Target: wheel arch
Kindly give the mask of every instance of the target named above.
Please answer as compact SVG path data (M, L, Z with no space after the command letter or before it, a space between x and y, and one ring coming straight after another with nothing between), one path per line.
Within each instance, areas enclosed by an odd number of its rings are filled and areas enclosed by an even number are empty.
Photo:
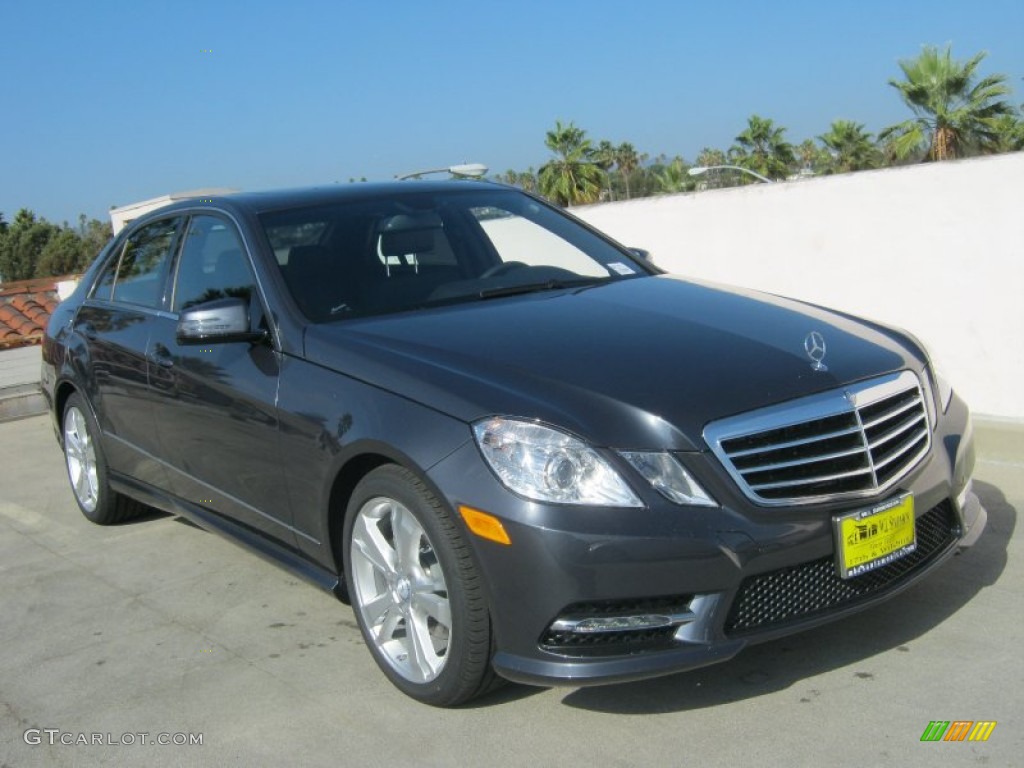
M339 579L337 596L347 603L348 597L344 574L345 559L343 541L345 518L349 502L359 482L370 473L381 466L392 464L412 472L451 513L454 521L466 533L461 523L461 518L450 502L426 471L408 456L385 444L368 441L345 459L334 475L327 498L326 513L326 528L329 539L332 562Z
M72 395L77 393L82 395L82 400L90 410L92 407L88 400L70 380L62 380L56 388L54 395L53 416L59 443L63 448L63 425L64 411L68 400Z
M349 501L355 489L362 478L380 466L397 462L393 457L387 456L379 452L367 451L350 457L339 469L335 475L328 495L327 516L327 528L333 564L337 574L339 587L336 595L348 604L348 593L344 573L344 557L343 536L345 517Z

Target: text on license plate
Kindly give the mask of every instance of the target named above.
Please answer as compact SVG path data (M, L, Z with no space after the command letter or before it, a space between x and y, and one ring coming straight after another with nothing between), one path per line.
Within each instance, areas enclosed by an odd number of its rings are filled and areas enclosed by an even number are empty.
M836 538L837 568L840 576L844 579L854 577L883 566L916 551L916 536L913 494L905 494L874 507L834 517L833 524Z

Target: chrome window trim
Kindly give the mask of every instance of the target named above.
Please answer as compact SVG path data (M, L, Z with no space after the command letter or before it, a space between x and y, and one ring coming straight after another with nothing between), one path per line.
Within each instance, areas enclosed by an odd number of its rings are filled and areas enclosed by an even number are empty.
M930 410L927 406L926 393L918 376L910 370L904 370L802 398L719 420L706 425L702 435L712 452L746 497L758 505L769 507L800 506L876 496L892 488L905 478L930 451L933 425L929 423ZM754 485L748 483L722 446L725 441L832 417L852 414L858 425L857 429L836 431L834 435L860 433L869 468L852 470L832 475L821 480L871 473L872 488L828 494L777 499L761 497L756 490L783 487L799 487L800 480ZM875 422L863 423L860 409L908 390L916 390L925 422L925 444L900 472L879 485L876 473L895 458L876 465L871 455L871 448L893 438L888 434L869 443L865 429ZM772 448L794 446L822 440L822 435L778 444ZM737 451L732 457L741 457L759 450ZM896 455L902 458L906 448ZM910 407L894 411L901 413Z
M99 308L110 310L135 312L149 316L173 320L177 320L178 316L164 310L123 301L115 302L110 300L93 298L90 297L83 300L82 307Z

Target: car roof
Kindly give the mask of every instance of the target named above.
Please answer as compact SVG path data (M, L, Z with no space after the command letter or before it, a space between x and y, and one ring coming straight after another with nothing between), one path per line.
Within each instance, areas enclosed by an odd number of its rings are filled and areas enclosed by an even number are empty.
M189 198L161 208L160 212L165 213L184 208L194 208L197 203L245 211L254 214L302 207L415 193L436 193L460 190L490 191L508 189L503 185L487 182L463 180L446 180L436 181L408 180L410 181L359 182L277 190L235 193L217 196Z

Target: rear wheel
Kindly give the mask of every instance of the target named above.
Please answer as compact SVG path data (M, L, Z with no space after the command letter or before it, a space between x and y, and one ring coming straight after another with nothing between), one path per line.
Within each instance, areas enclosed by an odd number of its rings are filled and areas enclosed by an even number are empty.
M371 472L359 483L349 504L344 534L345 570L352 604L366 643L381 669L400 690L420 701L441 707L460 704L488 690L496 678L491 667L491 633L488 607L479 577L465 541L447 509L411 471L388 464Z
M87 519L102 526L117 523L138 515L144 510L144 506L111 490L108 482L106 461L97 439L99 428L83 398L77 393L70 396L65 405L62 422L63 445L69 481L78 506Z

